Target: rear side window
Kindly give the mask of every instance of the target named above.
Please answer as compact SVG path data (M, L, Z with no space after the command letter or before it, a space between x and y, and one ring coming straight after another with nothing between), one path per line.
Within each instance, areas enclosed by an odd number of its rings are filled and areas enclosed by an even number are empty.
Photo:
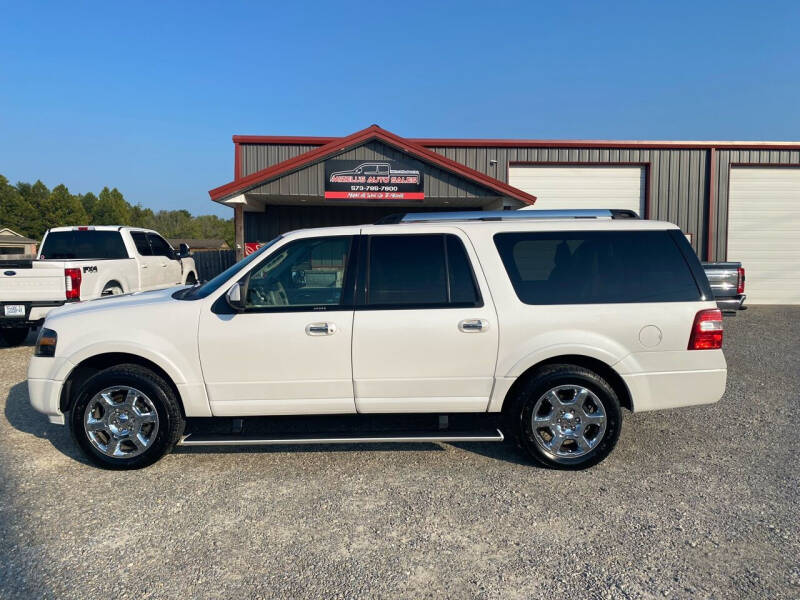
M145 233L143 232L131 232L131 236L133 240L136 247L137 251L140 256L152 256L152 251L151 249Z
M546 305L561 304L626 303L696 301L702 298L688 264L667 231L574 231L570 232L528 232L495 234L494 240L506 270L519 299L526 304Z
M437 234L370 236L368 257L366 305L378 308L478 306L481 302L470 264L463 243L456 236Z
M128 258L128 254L119 231L99 231L93 230L77 231L61 231L48 233L43 244L40 254L42 259L123 259Z

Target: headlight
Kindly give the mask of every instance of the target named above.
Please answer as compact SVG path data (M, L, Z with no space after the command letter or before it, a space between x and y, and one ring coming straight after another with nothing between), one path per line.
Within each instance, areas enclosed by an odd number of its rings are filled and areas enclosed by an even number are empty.
M35 356L40 357L52 357L55 355L57 340L57 333L53 330L42 327L38 335L38 336L35 348Z

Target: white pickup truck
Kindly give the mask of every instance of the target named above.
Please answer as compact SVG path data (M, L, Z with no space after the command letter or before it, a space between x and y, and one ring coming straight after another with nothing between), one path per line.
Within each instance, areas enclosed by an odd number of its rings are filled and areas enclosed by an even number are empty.
M177 253L156 231L120 226L81 226L52 228L45 235L36 260L12 260L0 261L0 337L9 345L17 345L23 342L31 328L40 325L49 311L66 303L84 301L112 295L163 288L176 285L197 283L197 275L194 260L188 256L189 248L183 244Z

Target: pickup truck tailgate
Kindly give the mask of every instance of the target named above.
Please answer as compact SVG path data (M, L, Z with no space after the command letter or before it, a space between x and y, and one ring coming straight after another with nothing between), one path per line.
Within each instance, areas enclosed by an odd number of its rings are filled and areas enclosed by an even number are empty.
M712 290L716 296L727 296L736 294L739 278L739 263L702 263Z
M0 264L0 303L52 301L63 300L66 292L63 268L54 266L50 267L45 263L34 264L26 268Z

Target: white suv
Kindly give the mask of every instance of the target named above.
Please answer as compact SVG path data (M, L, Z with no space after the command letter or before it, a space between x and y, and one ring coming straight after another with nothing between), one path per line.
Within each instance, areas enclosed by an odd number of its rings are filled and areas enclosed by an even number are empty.
M304 230L283 235L203 285L135 294L59 308L48 315L28 371L31 404L57 424L68 421L78 443L94 463L110 468L135 468L151 464L177 444L262 444L411 441L501 441L508 436L540 465L575 470L596 464L610 453L619 437L623 407L636 412L716 402L724 392L727 372L722 346L722 320L701 265L676 225L639 219L624 211L509 211L407 215L381 224Z

